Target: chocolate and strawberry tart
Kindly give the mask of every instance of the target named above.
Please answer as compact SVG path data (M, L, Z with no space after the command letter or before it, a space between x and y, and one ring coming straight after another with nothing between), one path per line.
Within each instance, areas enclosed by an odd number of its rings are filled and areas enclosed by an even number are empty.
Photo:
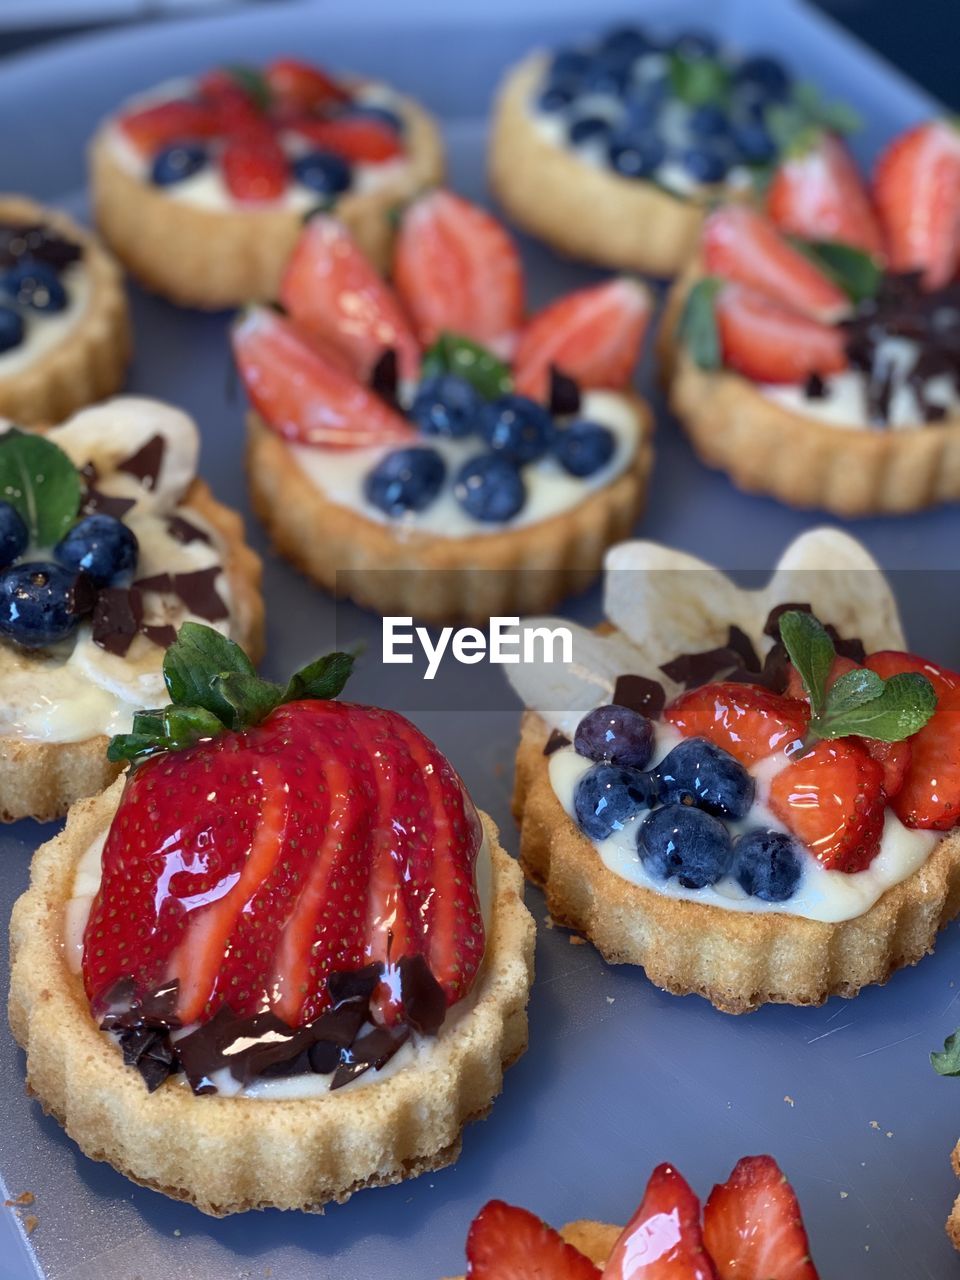
M19 196L0 196L0 416L26 424L58 422L84 405L117 392L123 381L131 343L127 304L119 267L97 240L66 215Z
M317 1210L364 1187L388 1184L455 1160L466 1121L485 1115L501 1088L503 1071L527 1046L526 1004L532 979L534 924L522 901L522 876L444 755L409 721L393 712L336 700L351 670L352 655L337 652L318 659L281 685L259 679L240 648L209 627L187 622L165 657L164 674L171 703L136 716L130 733L112 739L111 757L132 761L126 778L72 809L64 832L35 854L30 888L15 905L11 923L10 1026L27 1053L27 1086L91 1158L106 1160L132 1179L217 1215L264 1207Z
M672 406L704 461L725 471L740 488L772 495L795 506L820 507L846 516L906 512L960 497L960 209L960 129L952 122L934 121L915 127L893 141L878 161L870 192L840 139L821 130L801 135L773 179L763 212L729 206L712 213L704 225L699 257L675 288L665 328Z
M765 54L736 55L722 48L710 33L689 30L665 40L633 25L612 29L593 45L534 52L507 73L495 109L489 164L492 189L514 222L565 254L615 268L671 277L683 268L695 248L705 211L721 197L752 199L780 153L786 137L817 120L845 129L855 122L846 109L821 103L811 85L798 83L780 60Z
M287 268L279 294L285 312L251 308L234 328L233 350L254 411L249 416L248 470L254 507L281 553L324 587L386 614L413 614L429 620L475 619L545 608L597 575L605 548L630 532L643 504L652 455L650 412L628 387L651 314L649 293L635 281L619 278L569 294L527 318L522 267L512 238L486 211L447 191L437 190L411 204L400 222L391 287L380 278L344 225L323 214L310 219Z
M663 1162L653 1170L640 1205L624 1229L596 1221L577 1220L558 1232L527 1210L494 1199L482 1208L470 1226L466 1244L468 1268L465 1280L616 1280L818 1280L797 1196L775 1160L768 1154L741 1158L725 1182L714 1186L702 1209L698 1197L676 1167Z
M98 228L128 269L144 286L181 305L217 309L272 298L307 211L333 208L379 265L387 263L397 208L443 177L443 147L434 121L418 104L381 83L353 77L338 78L307 62L282 57L261 70L243 66L218 69L196 78L172 80L126 103L99 127L90 149L92 196Z
M196 473L200 439L193 421L180 411L154 400L123 397L86 409L55 429L26 432L8 425L0 437L0 820L9 821L29 816L43 821L62 816L73 801L100 791L116 777L120 766L105 755L109 736L128 730L135 715L163 695L163 658L184 619L203 619L234 638L255 658L263 651L263 620L259 559L244 543L241 517L216 501Z
M587 935L610 962L639 963L658 986L680 995L695 991L726 1012L744 1012L766 1002L816 1005L832 995L850 996L926 955L960 902L960 675L906 651L896 607L882 574L860 545L838 532L820 529L796 540L763 590L744 591L704 563L650 543L625 543L607 555L605 604L610 630L598 633L573 627L573 664L524 664L507 670L527 708L517 760L515 808L521 827L521 863L545 891L553 918Z

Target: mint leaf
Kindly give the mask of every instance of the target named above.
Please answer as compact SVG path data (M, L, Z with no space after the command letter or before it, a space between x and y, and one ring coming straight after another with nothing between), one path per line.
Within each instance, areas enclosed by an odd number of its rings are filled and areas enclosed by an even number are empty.
M82 484L74 463L56 444L40 435L10 430L0 438L0 500L10 503L22 517L29 531L31 544L37 547L51 547L59 541L76 520L82 495Z
M812 714L815 718L824 707L826 682L835 656L835 649L832 641L821 623L810 613L798 610L792 610L783 614L779 620L780 634L791 661L799 674L810 701Z
M350 676L357 656L354 652L337 651L318 658L294 673L283 692L283 702L305 699L334 699L340 694Z
M450 332L444 332L424 354L421 369L421 377L429 377L444 374L454 374L468 381L480 395L487 399L493 399L512 390L513 382L509 367L490 351L466 338Z
M268 82L258 70L249 66L241 64L226 65L223 69L238 85L261 111L265 111L271 103L272 95Z
M810 722L810 729L823 738L838 738L853 734L886 742L898 742L910 737L924 727L936 710L936 695L930 680L918 673L902 673L883 680L876 678L881 687L879 693L869 693L877 686L871 681L861 681L862 693L857 697L851 678L861 676L859 672L851 672L836 681L828 694L823 714ZM834 706L834 691L842 687Z
M881 696L884 689L884 681L878 674L866 668L859 668L839 676L826 695L826 714L840 719L860 706Z
M860 115L845 102L825 99L816 85L810 82L799 82L794 87L792 91L793 102L809 121L831 132L844 135L856 132L863 126Z
M686 298L679 322L679 335L695 363L702 369L710 371L720 369L722 362L722 355L715 311L715 302L723 282L713 277L705 277L695 284Z
M720 61L704 58L689 58L675 53L670 56L669 79L675 96L688 105L695 106L724 103L728 96L731 80L730 70Z
M226 725L232 726L235 708L213 685L214 677L233 671L255 677L255 668L240 646L214 629L197 623L185 622L181 627L175 641L166 651L163 663L163 676L172 702L184 706L198 706L210 711Z
M221 697L232 709L232 717L227 723L228 728L236 729L250 727L259 723L269 715L283 700L283 692L279 686L258 676L236 671L214 676L212 686L214 693Z
M946 1038L943 1052L931 1052L930 1061L935 1071L942 1076L951 1077L960 1076L960 1029Z
M842 243L833 241L807 241L797 238L792 238L793 245L822 270L855 302L875 297L878 292L883 273L876 260L863 251Z

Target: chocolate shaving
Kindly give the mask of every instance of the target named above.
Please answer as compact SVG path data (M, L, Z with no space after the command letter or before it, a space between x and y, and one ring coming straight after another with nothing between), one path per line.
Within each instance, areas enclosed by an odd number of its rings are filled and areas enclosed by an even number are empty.
M836 627L828 623L823 627L831 639L837 654L859 664L864 661L866 654L865 646L859 637L846 638L841 636ZM779 642L780 636L779 622L784 613L793 611L809 613L814 613L811 604L807 602L788 602L774 607L769 613L764 626L764 634Z
M151 1094L170 1076L179 1070L178 1056L169 1033L180 1026L174 1014L179 985L175 979L142 998L138 996L132 978L126 977L120 979L94 1007L102 1013L101 1029L113 1032L117 1037L126 1065L136 1067Z
M374 962L358 970L335 972L329 975L327 982L327 990L335 1008L348 1001L361 1000L365 1003L369 1001L380 980L383 970L382 964Z
M807 378L804 388L804 393L807 399L816 400L825 399L829 397L829 386L820 374L813 372Z
M134 639L143 626L143 603L141 591L134 585L130 588L108 587L100 590L93 610L92 629L94 642L107 651L119 657L126 655Z
M798 612L813 613L812 607L809 602L786 602L773 607L768 615L763 628L763 634L777 641L780 639L780 619L787 612Z
M175 514L168 517L166 521L167 531L172 538L179 543L186 545L199 541L208 544L212 541L207 533L197 527L181 516Z
M224 601L215 588L215 582L221 571L219 565L185 574L173 574L174 590L190 612L208 621L216 621L229 617L229 611Z
M80 514L87 515L96 513L109 515L121 520L136 504L137 500L104 494L89 483L80 510Z
M387 348L381 354L374 365L369 378L369 385L375 393L390 404L396 405L399 382L399 368L397 354L395 348Z
M437 1035L446 1015L447 1005L445 992L431 970L425 957L420 953L410 957L402 957L398 964L401 982L401 996L407 1021L414 1030L426 1035Z
M116 470L134 476L148 492L154 490L158 480L166 450L166 441L163 435L157 434L152 437L137 451L116 465Z
M163 594L174 594L174 588L173 577L168 573L161 573L138 579L134 582L133 586L145 592L155 592Z
M662 713L666 700L665 690L659 682L641 675L623 674L616 679L612 700L615 705L639 712L651 719L658 719Z
M570 745L571 739L561 731L555 728L551 732L544 746L543 751L543 756L549 756L558 750Z
M737 654L741 658L744 668L749 671L761 671L761 662L751 639L744 631L735 625L730 625L728 632L727 647Z
M59 274L83 257L83 246L69 240L47 225L40 223L2 223L0 227L0 269L5 269L15 265L24 258L29 258L42 262Z
M581 394L579 384L572 378L551 363L549 371L549 383L548 406L551 415L558 417L574 415L580 411L581 403Z
M360 1075L372 1068L379 1070L387 1063L409 1038L409 1028L404 1025L392 1028L374 1027L359 1037L336 1070L330 1088L334 1091L350 1083Z
M165 649L170 647L176 639L177 635L176 628L169 624L146 624L141 627L141 632L146 638L159 647Z

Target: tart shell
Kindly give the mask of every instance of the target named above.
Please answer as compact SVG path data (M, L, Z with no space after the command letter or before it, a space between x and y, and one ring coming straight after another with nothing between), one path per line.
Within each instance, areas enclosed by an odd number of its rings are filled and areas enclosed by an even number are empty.
M264 1207L318 1211L329 1201L344 1201L361 1188L392 1183L453 1162L459 1154L463 1124L486 1114L502 1086L503 1069L521 1055L527 1044L526 1006L533 975L534 922L522 902L523 881L518 866L501 848L495 825L483 816L493 869L493 900L484 964L477 979L475 1004L433 1047L428 1060L371 1084L313 1098L291 1100L198 1096L171 1079L150 1095L137 1072L124 1066L117 1046L95 1027L79 976L68 971L63 952L63 920L77 862L117 809L124 783L119 779L107 792L74 806L63 833L37 850L32 866L30 887L15 905L11 921L11 981L9 1017L14 1036L27 1052L27 1088L91 1158L109 1162L132 1180L217 1216Z
M212 310L276 298L282 273L302 228L304 211L266 206L222 210L205 208L166 196L164 190L129 172L115 157L109 134L112 124L108 120L94 137L89 152L92 198L97 227L123 263L144 287L180 305ZM382 270L388 266L393 243L395 210L425 188L441 182L444 170L442 140L433 118L409 97L399 100L405 122L409 163L402 174L373 192L344 194L331 209L353 234L366 256Z
M411 615L432 622L484 622L492 616L541 612L572 592L585 589L601 570L605 549L629 534L642 510L652 458L652 418L645 404L632 394L628 397L641 427L636 454L625 471L566 512L516 529L464 537L446 537L430 533L402 533L327 498L305 475L282 440L253 412L248 417L247 466L252 504L278 552L325 589L385 615Z
M551 785L544 751L548 728L534 712L524 714L516 771L514 811L521 828L520 862L529 878L543 887L553 920L588 937L608 962L641 965L652 983L675 995L699 994L725 1013L745 1013L767 1003L817 1006L833 995L853 997L865 986L884 983L899 968L915 964L933 949L938 931L960 913L960 833L944 836L918 871L890 889L865 913L848 921L826 923L786 914L737 912L701 903L672 898L631 883L610 871L564 810Z
M9 822L28 817L44 822L62 817L76 800L96 794L115 780L123 765L107 760L108 737L100 735L78 742L55 742L0 736L0 821ZM220 534L224 551L223 568L229 582L237 630L235 638L255 662L262 658L264 647L264 608L260 588L262 569L260 558L245 542L243 522L238 513L216 501L204 481L195 479L183 502L193 508Z
M15 373L0 377L0 415L22 425L58 422L84 406L114 394L122 385L133 346L128 310L120 267L95 238L60 211L48 209L24 197L0 197L0 221L43 222L83 248L83 266L89 280L89 299L84 312L60 342Z
M954 1204L946 1224L946 1232L955 1249L960 1250L960 1196L958 1196ZM951 1154L951 1165L956 1176L960 1179L960 1142L958 1142Z

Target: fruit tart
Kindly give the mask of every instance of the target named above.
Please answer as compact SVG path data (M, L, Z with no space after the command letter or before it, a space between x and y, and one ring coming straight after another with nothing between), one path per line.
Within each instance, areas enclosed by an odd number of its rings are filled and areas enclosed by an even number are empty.
M125 104L99 127L90 149L92 197L99 230L132 274L146 287L178 304L213 309L273 298L305 212L333 208L376 262L386 264L396 208L443 177L442 141L433 120L419 105L383 84L360 78L336 78L308 62L282 57L260 70L249 67L220 68L196 78L172 80Z
M0 415L25 424L59 421L84 405L115 393L121 386L130 352L130 330L126 299L119 267L97 240L66 215L19 196L0 196Z
M627 388L651 314L649 293L636 282L620 278L569 294L526 318L522 267L513 241L487 212L448 191L436 190L410 205L399 224L391 287L381 280L344 225L323 214L309 220L284 275L280 296L286 315L263 308L250 309L233 330L234 353L253 408L249 421L248 468L253 504L279 551L321 585L386 614L413 614L429 620L485 620L493 614L544 608L597 575L605 547L631 531L643 503L651 458L651 418L645 405Z
M116 777L120 766L105 755L109 736L129 730L134 715L161 698L163 656L184 619L202 619L234 638L255 658L263 648L263 621L259 558L245 545L241 517L216 501L196 472L200 440L194 422L179 410L153 400L123 397L84 410L57 428L28 432L8 425L0 438L0 758L0 818L8 821L30 816L45 821L62 816L73 801L98 792Z
M768 1155L742 1157L725 1182L714 1186L703 1208L683 1174L667 1162L654 1168L637 1211L624 1228L582 1219L556 1231L527 1210L494 1199L483 1207L471 1224L466 1242L467 1280L665 1280L818 1280L797 1196L774 1159Z
M780 60L762 53L738 57L722 49L711 34L689 30L664 41L635 26L612 29L591 46L534 52L507 73L495 107L489 163L491 186L513 221L565 254L616 268L670 277L682 269L695 247L704 212L722 196L752 200L788 136L813 122L828 121L836 128L854 124L847 110L821 103L811 86L797 83Z
M960 497L960 249L960 128L944 120L915 127L891 143L878 162L870 193L840 139L822 131L803 137L772 179L764 212L729 206L716 210L705 222L698 259L675 288L665 327L671 403L703 461L722 469L742 489L769 494L793 505L822 508L845 516L905 512Z
M608 961L639 964L655 984L675 994L699 993L725 1012L743 1012L767 1002L814 1005L833 995L851 996L925 956L960 904L960 675L907 651L894 600L881 572L860 545L837 531L819 529L794 541L764 589L745 591L702 562L648 542L626 543L607 554L604 607L610 626L603 634L572 626L573 662L568 666L525 664L507 670L527 708L517 760L515 810L521 825L521 861L530 878L544 886L552 917L588 936Z
M412 723L394 712L335 700L350 672L351 654L332 653L297 672L285 686L260 680L240 648L209 627L187 621L163 660L170 705L138 714L130 733L113 738L110 756L132 761L126 778L72 809L64 832L36 853L29 888L11 917L11 1027L26 1051L28 1088L91 1158L106 1160L132 1179L215 1215L268 1207L317 1210L364 1187L392 1183L456 1159L465 1122L485 1114L501 1088L503 1069L525 1051L535 925L522 902L522 875L500 846L494 824L476 810L452 765Z

